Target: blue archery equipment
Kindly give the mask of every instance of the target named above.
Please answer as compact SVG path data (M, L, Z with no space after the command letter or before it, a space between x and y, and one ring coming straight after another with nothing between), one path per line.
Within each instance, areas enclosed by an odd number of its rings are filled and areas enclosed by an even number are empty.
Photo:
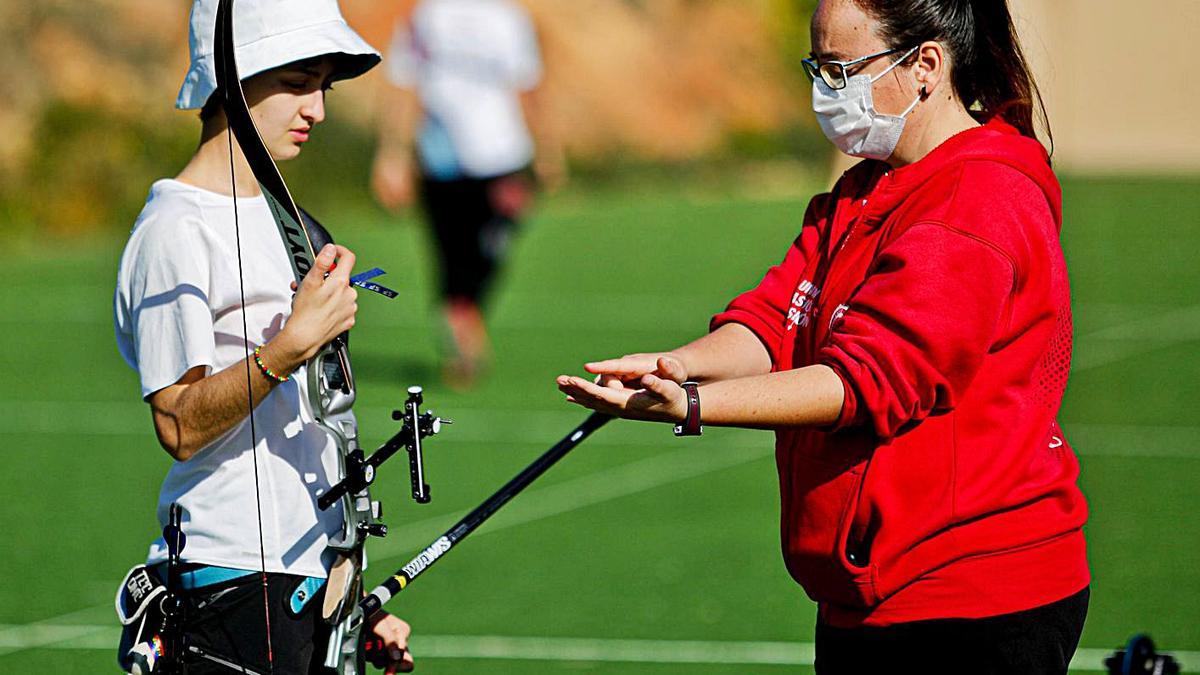
M1158 653L1153 642L1147 634L1137 634L1131 638L1124 650L1119 650L1106 659L1104 663L1110 675L1178 675L1181 671L1178 663L1171 655Z

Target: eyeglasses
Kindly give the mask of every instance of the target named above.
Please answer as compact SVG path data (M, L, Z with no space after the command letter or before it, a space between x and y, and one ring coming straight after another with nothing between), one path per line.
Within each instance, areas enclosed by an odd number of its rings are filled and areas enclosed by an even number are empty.
M849 61L840 61L830 60L819 64L815 58L806 58L801 61L803 69L810 81L814 81L817 77L821 78L830 89L837 90L845 88L847 84L847 69L880 57L904 51L902 48L894 48Z

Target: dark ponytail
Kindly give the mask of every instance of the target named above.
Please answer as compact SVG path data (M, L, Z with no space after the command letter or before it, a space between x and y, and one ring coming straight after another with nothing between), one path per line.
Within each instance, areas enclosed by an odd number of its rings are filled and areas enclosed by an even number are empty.
M1052 145L1052 136L1043 100L1020 45L1007 0L855 0L857 5L881 23L881 37L890 47L906 50L925 41L940 41L948 51L951 63L951 82L957 96L980 122L999 115L1026 136L1037 139L1034 109Z

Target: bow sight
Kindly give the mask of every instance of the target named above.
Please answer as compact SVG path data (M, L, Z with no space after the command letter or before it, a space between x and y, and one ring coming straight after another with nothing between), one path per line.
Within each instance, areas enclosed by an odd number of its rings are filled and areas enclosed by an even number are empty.
M403 447L409 455L410 476L413 499L419 503L428 503L430 499L430 490L425 478L422 438L439 434L442 424L452 424L451 420L436 417L432 411L421 412L420 407L423 403L423 390L418 385L408 388L408 397L402 410L393 411L392 419L403 422L402 429L380 446L370 457L366 457L361 449L356 449L346 456L345 477L318 498L318 507L323 510L327 509L346 494L359 494L373 483L376 476L376 469ZM386 534L386 526L376 524L366 527L364 534L382 536ZM373 505L373 509L378 517L378 507Z

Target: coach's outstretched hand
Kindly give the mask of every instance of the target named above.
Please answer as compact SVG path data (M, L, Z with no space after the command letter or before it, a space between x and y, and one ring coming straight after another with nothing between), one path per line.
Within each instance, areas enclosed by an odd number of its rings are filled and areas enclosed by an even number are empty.
M556 380L559 390L566 394L568 401L596 411L628 419L676 423L684 420L687 410L686 396L680 384L687 379L687 372L681 360L669 353L633 354L616 359L587 363L584 369L597 376L594 382L576 376L560 375Z
M681 358L674 353L666 352L629 354L618 358L586 363L583 369L597 376L595 382L603 386L619 388L623 386L635 386L643 375L650 374L681 384L687 380L688 372Z

